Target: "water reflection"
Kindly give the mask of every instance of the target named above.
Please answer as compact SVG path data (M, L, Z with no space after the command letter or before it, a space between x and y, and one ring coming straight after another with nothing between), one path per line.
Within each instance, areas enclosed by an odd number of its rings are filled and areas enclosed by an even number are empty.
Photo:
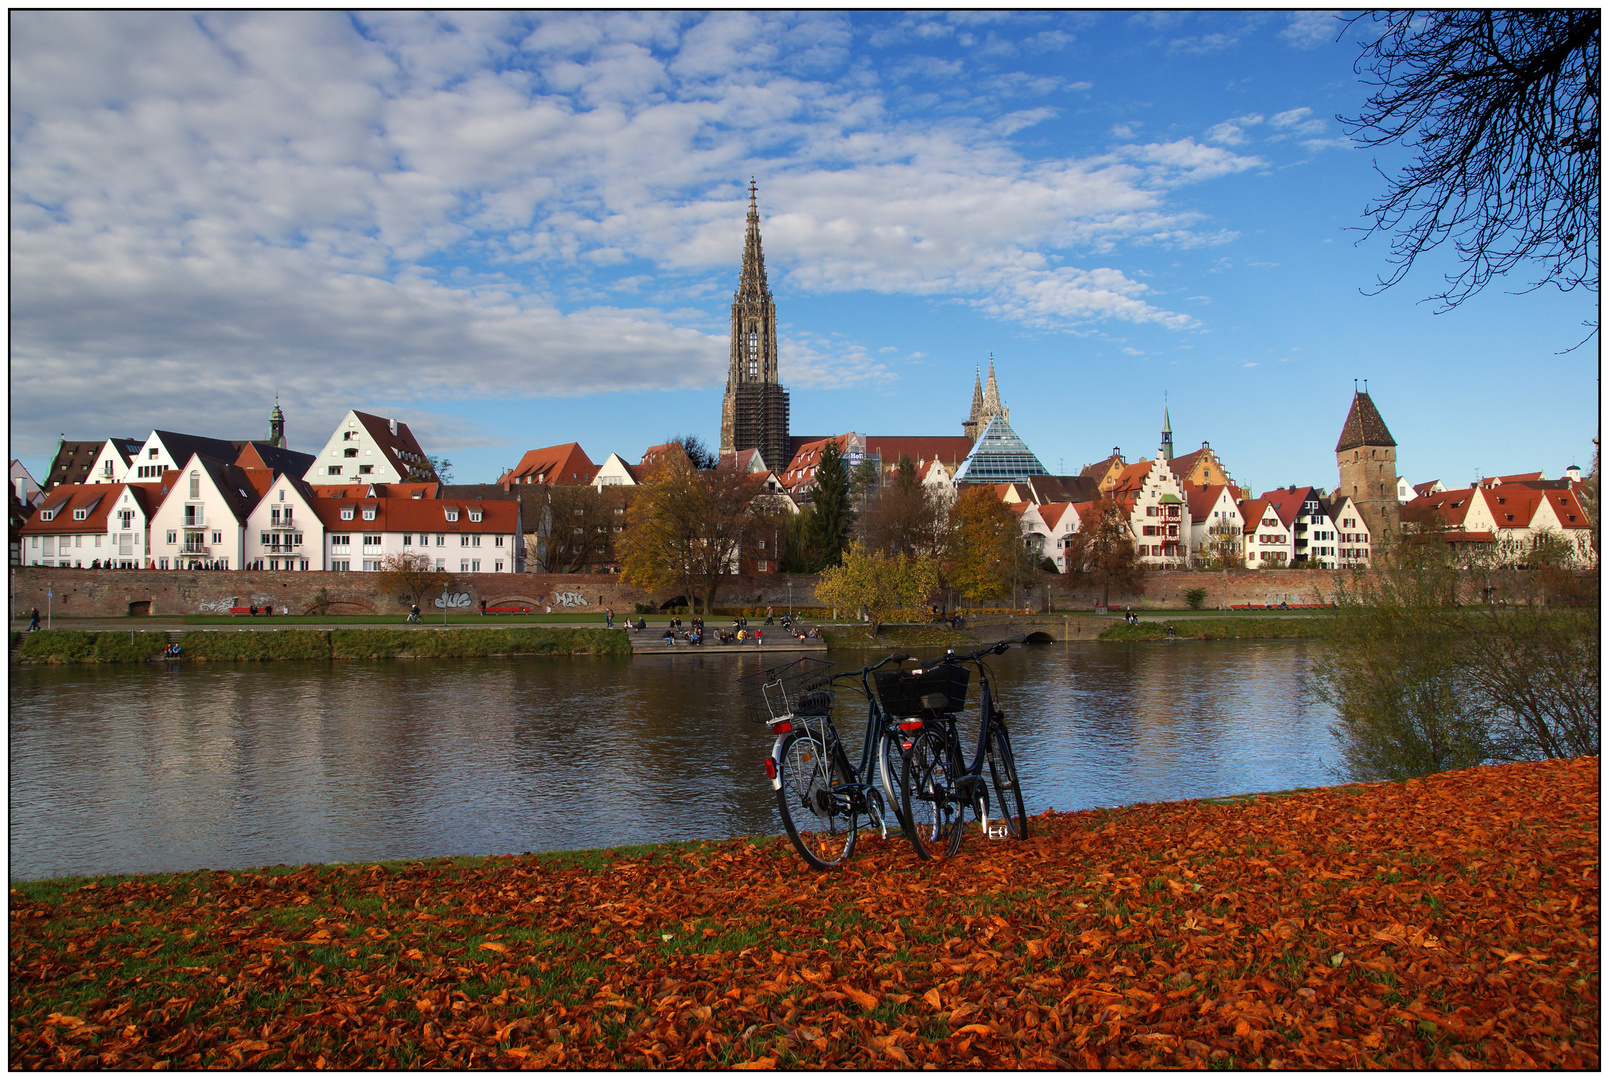
M740 716L733 683L756 659L683 654L624 659L325 662L118 668L12 668L11 701L11 878L511 852L770 833L780 828L762 766L770 739ZM1049 645L996 659L1030 813L1330 783L1329 714L1301 698L1309 646L1300 642Z

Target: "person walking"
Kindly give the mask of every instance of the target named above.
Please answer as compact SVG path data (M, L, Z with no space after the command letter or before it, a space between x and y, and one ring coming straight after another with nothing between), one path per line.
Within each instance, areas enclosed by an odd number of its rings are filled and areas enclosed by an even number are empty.
M30 622L28 627L28 631L35 631L40 629L40 614L37 606L31 607L30 618Z
M612 629L613 625L613 613L612 608L606 608L605 614L606 618L606 628Z

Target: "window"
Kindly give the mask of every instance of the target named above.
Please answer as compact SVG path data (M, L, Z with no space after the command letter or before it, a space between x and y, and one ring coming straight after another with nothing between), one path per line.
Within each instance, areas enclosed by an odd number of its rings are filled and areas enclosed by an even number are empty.
M373 466L366 464L358 466L358 473L361 475L373 474Z
M222 532L217 531L212 532L212 544L221 544L223 540Z
M441 534L436 534L436 546L445 546L445 535Z
M331 476L338 476L342 475L342 466L338 465L330 465L327 469L327 474Z
M260 543L265 546L268 546L272 544L272 537L270 533L266 532L260 532Z
M171 544L177 543L177 532L174 530L169 530L166 534L166 543Z
M439 558L436 561L436 570L441 571L445 571L446 567L446 560Z
M347 521L353 520L354 516L353 508L347 507L340 510L340 520Z
M52 521L56 515L57 511L56 509L49 509L41 512L40 516L40 520L44 522Z
M494 563L494 572L502 572L504 568L503 560L496 560Z
M351 441L355 439L357 434L354 430L348 430L343 433L343 441Z
M464 559L460 561L460 572L469 573L469 560Z
M481 537L478 533L470 536L470 546L477 547L481 545Z
M503 547L504 543L504 537L501 535L497 535L494 539L494 546L499 547ZM1573 522L1574 518L1572 515L1571 519Z
M200 499L200 492L199 471L191 471L189 478L189 499Z
M365 559L362 564L362 567L365 572L372 572L381 569L379 560Z
M165 556L158 559L158 569L163 570L168 570L168 560Z
M331 565L331 569L335 571L350 571L350 560L332 560Z
M153 460L158 457L159 449L154 447L148 450L148 458Z
M362 541L365 547L375 547L382 545L382 536L377 534L365 534Z
M374 507L364 507L362 515L364 521L371 521L375 520L376 512Z
M87 520L88 510L83 508L73 510L73 520L78 521Z
M344 450L343 455L346 458L354 458L358 456L358 452L356 448L348 448Z
M412 537L411 534L403 534L401 540L401 546L406 547L411 546Z
M474 559L470 561L470 572L479 572L481 568L479 559Z
M456 522L458 519L458 509L449 509L445 511L445 517L448 522Z
M330 542L333 547L349 547L351 542L350 539L350 534L330 534Z
M482 511L477 508L471 508L468 512L469 521L474 522L480 522L482 519Z

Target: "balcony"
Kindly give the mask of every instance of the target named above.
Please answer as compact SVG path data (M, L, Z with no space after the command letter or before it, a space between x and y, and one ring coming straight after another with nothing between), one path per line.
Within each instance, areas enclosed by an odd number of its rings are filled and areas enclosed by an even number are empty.
M187 528L203 528L206 524L204 512L201 508L191 508L187 507L184 513L183 526Z
M181 549L181 554L186 555L206 555L210 554L210 547L202 544L192 544L187 542Z

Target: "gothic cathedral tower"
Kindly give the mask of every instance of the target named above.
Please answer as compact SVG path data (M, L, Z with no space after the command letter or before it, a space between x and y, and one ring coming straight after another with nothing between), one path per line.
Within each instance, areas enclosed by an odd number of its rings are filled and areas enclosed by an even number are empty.
M729 371L723 403L720 454L758 448L767 468L781 473L791 461L789 429L789 395L779 382L775 304L767 283L760 233L755 184L751 177L746 239L739 285L732 304Z
M1368 524L1373 536L1378 538L1397 529L1400 505L1397 495L1396 444L1371 398L1366 391L1356 391L1336 449L1340 484L1336 495L1350 496Z

